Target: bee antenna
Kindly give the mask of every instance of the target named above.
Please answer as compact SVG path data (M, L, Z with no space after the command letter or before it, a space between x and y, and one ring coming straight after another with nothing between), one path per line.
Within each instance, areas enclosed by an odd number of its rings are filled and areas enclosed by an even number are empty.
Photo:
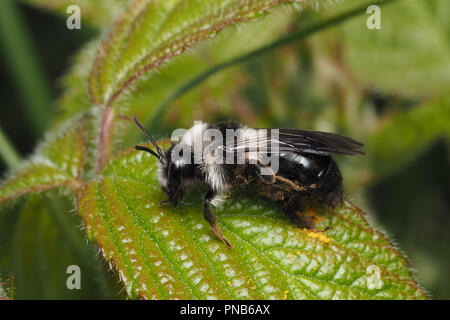
M158 159L163 158L163 154L161 149L156 143L156 142L149 132L141 125L135 116L133 116L134 121L136 124L146 136L150 142L154 145L159 155L160 156L157 156ZM153 150L151 153L154 154ZM143 150L146 151L148 150Z
M153 155L159 160L161 160L161 156L156 153L152 150L146 147L138 145L136 145L135 148L136 150L145 151Z

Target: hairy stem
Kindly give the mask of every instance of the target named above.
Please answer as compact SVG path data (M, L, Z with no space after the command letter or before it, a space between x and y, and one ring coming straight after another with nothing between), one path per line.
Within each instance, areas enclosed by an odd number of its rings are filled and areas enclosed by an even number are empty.
M98 151L96 171L100 172L102 168L108 159L110 155L112 147L112 140L113 124L115 116L114 108L110 108L102 107L102 111L100 123L100 131L99 136Z

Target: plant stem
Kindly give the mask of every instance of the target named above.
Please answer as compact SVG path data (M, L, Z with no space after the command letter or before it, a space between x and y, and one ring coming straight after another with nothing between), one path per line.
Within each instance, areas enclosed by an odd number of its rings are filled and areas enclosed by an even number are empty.
M112 131L114 127L113 123L115 119L115 113L113 108L103 107L101 115L100 124L100 130L98 147L97 162L96 172L99 173L104 165L107 161L110 155L112 146L112 135L113 135Z
M26 116L35 135L41 135L44 131L50 118L51 112L51 98L49 80L45 77L38 59L38 55L30 40L22 17L17 7L17 1L7 0L1 1L0 18L0 43L4 52L5 64L9 66L10 73L16 84L17 89L25 107Z
M21 158L6 136L1 128L0 129L0 156L8 167L9 169L13 169L15 167L21 162Z
M354 17L365 12L367 8L368 4L366 3L361 6L344 13L317 23L305 28L292 33L267 45L243 55L221 63L194 77L178 88L169 95L158 107L153 116L148 123L147 127L152 129L160 123L165 112L168 108L175 100L213 75L229 67L246 62L254 58L272 51L283 46L285 46L306 38L311 35L317 32L340 23L346 20ZM369 4L374 5L384 5L398 0L379 0Z

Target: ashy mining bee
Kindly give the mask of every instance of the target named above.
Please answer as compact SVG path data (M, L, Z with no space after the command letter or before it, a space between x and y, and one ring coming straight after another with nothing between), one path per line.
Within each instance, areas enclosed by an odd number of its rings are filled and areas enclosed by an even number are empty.
M342 175L335 161L330 157L335 154L348 155L363 155L364 153L358 150L363 144L350 138L332 133L291 129L252 129L231 121L212 123L198 123L184 133L179 141L163 152L148 131L134 118L135 122L155 147L155 151L143 146L135 146L136 149L148 152L158 159L158 179L163 191L168 197L168 201L175 206L179 204L188 189L204 183L208 189L203 201L203 212L215 235L229 246L232 246L223 235L216 223L216 218L210 207L219 204L225 195L232 188L249 188L263 194L279 204L286 213L302 226L309 229L314 228L313 220L304 214L306 201L312 197L322 204L333 207L342 203L343 199ZM226 143L222 138L226 136Z

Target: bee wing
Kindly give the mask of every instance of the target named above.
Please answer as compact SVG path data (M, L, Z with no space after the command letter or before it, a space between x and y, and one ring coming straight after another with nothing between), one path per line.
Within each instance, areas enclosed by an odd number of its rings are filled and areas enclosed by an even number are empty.
M227 146L225 149L230 152L254 152L277 153L288 152L314 154L327 156L335 154L348 155L364 155L363 151L357 150L363 146L363 144L355 140L345 136L333 133L292 129L275 129L276 131L272 131L273 129L253 129L252 133L246 134L245 138L236 142L233 147Z

